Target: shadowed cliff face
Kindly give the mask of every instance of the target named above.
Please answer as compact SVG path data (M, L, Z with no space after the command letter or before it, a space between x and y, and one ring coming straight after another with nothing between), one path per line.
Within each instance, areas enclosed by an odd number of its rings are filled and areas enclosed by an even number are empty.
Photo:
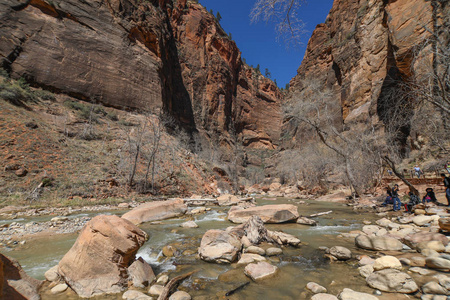
M417 74L422 71L418 63L413 61L413 55L417 53L425 42L430 40L433 24L432 1L416 0L335 0L332 8L324 24L318 24L308 44L304 60L298 70L297 75L291 81L291 91L295 93L309 87L305 85L311 77L317 80L323 85L333 89L336 101L342 106L342 123L352 126L371 126L380 127L387 121L388 109L398 103L386 102L386 96L410 79L413 74ZM295 125L285 122L285 132L295 133L297 129ZM403 140L409 135L409 128L399 128L404 133Z
M280 110L281 93L273 83L242 64L239 51L234 42L230 40L215 19L201 5L184 1L146 1L124 0L51 1L37 0L25 1L7 0L0 3L0 17L1 29L0 52L3 67L15 78L23 77L36 85L87 100L100 102L117 108L144 110L165 109L191 131L199 131L207 136L220 136L228 143L236 134L246 147L274 149L278 141L281 121Z

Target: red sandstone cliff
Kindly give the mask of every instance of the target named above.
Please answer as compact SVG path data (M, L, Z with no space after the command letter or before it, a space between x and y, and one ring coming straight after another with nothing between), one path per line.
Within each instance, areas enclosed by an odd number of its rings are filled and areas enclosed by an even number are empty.
M222 29L216 20L200 5L194 2L159 0L148 1L126 0L51 1L37 0L25 1L7 0L0 3L0 54L3 66L14 78L23 77L37 85L80 98L126 109L151 110L162 107L190 129L199 131L208 137L217 136L225 144L230 143L230 132L247 146L254 148L275 148L278 142L281 122L280 111L281 94L273 83L242 63L239 50Z
M431 33L436 29L433 25L448 26L448 1L404 0L335 0L325 23L317 25L308 44L304 59L290 85L292 94L305 89L309 78L315 78L323 85L333 88L336 100L342 106L342 122L349 125L357 123L378 126L384 122L382 115L386 107L396 105L396 103L385 103L381 96L395 85L408 80L413 76L422 73L420 62L414 61L413 56L424 50L423 44L430 41ZM285 124L286 132L293 132L293 124ZM424 55L429 61L430 55ZM432 5L436 5L434 12Z

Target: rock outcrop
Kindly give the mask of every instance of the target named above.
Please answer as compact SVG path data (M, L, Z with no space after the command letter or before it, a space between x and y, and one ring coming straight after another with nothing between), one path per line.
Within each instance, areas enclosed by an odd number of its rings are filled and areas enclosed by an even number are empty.
M152 110L163 108L188 129L194 131L205 132L222 146L226 146L233 142L232 135L237 135L244 145L254 148L275 148L280 135L280 105L281 93L273 82L242 62L240 52L236 45L224 31L214 16L198 3L184 0L174 1L164 0L141 1L133 0L81 1L43 0L29 1L7 0L0 3L0 36L0 54L2 66L15 78L23 77L33 84L81 98L120 108Z
M134 224L139 224L154 221L167 219L180 216L186 213L187 207L182 199L173 199L175 200L157 201L145 203L126 213L122 217L122 218L132 222Z
M216 230L212 229L207 231L202 238L201 243L199 248L199 252L200 258L204 260L209 262L226 263L230 263L234 262L237 258L238 254L242 247L240 240L234 235L222 230Z
M317 25L309 41L305 55L295 77L290 81L290 90L293 96L291 101L297 101L295 94L309 88L311 81L316 81L322 87L329 87L338 106L342 107L342 114L339 121L351 127L360 122L364 126L382 125L387 123L391 116L389 109L396 106L401 97L389 97L390 91L398 89L414 75L419 75L426 71L423 65L432 65L429 61L431 45L425 48L426 43L430 43L431 32L438 32L437 25L443 28L449 25L439 25L443 22L448 22L449 10L448 3L436 1L413 0L336 0L324 23ZM294 120L286 120L284 130L292 136L298 137L302 134Z
M17 261L4 255L0 253L0 299L21 300L19 299L39 300L40 297L38 292L42 282L31 277L27 275L20 265Z
M148 235L130 222L117 216L111 216L101 215L94 218L85 225L75 243L72 247L61 260L59 264L58 272L66 283L81 297L90 297L106 293L117 293L122 291L127 287L128 275L127 269L133 261L138 250L144 243L148 239Z
M228 214L228 218L231 222L236 223L243 223L247 221L253 217L251 216L259 216L264 223L281 223L285 222L294 221L299 217L299 214L296 206L289 204L282 204L280 205L267 205L243 209L238 207L233 207L229 210Z

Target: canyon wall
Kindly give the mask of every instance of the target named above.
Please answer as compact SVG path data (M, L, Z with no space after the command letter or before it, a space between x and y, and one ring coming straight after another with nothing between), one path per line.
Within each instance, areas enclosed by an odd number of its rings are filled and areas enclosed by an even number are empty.
M236 140L251 148L273 149L277 147L281 128L280 106L282 95L274 83L243 63L236 45L223 30L217 20L198 3L189 1L90 0L82 1L7 0L0 3L0 55L3 67L14 78L22 77L35 85L57 92L119 108L143 111L154 111L161 108L170 113L190 131L198 131L207 137L217 139L222 145L228 145Z
M290 81L292 101L303 101L295 98L295 93L307 89L311 78L332 89L335 99L342 108L341 122L349 128L353 126L373 126L382 130L384 123L389 121L386 117L386 110L398 104L390 98L389 102L382 96L401 83L406 82L424 70L424 66L431 62L431 55L425 53L422 60L413 59L430 50L432 38L438 27L442 32L448 24L448 1L402 0L335 0L325 22L316 27L308 44L304 59L295 77ZM297 125L288 120L284 125L285 134L298 135Z

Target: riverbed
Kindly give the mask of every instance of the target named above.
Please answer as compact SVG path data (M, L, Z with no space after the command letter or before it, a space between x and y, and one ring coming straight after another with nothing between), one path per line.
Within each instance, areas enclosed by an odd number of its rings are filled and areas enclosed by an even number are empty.
M299 225L294 223L282 224L270 224L266 226L269 230L283 231L298 237L302 242L301 248L284 247L282 256L268 258L271 263L280 268L276 277L256 283L252 282L234 295L226 297L225 293L250 280L244 275L243 267L234 265L222 265L203 262L197 255L197 249L203 234L210 229L222 229L236 225L226 220L227 207L213 207L206 213L141 225L140 227L148 233L150 238L136 254L151 264L157 276L164 273L172 277L197 269L195 274L181 284L179 289L187 291L196 299L308 299L305 287L308 282L313 281L329 288L330 294L336 294L344 288L353 288L360 291L372 292L370 288L366 287L365 280L359 274L356 266L349 262L332 263L324 257L319 247L344 246L357 253L353 240L342 238L340 233L360 229L364 220L372 221L379 217L374 214L357 214L347 205L340 203L319 202L311 200L300 201L293 199L279 198L275 200L268 198L256 198L257 205L290 203L297 204L300 215L307 216L316 213L332 210L331 214L313 218L318 221L318 226ZM5 254L17 259L28 274L38 279L44 279L44 273L58 262L75 242L78 234L61 234L32 239L25 244ZM183 228L179 225L188 220L194 220L200 228ZM162 252L163 246L171 245L174 252L173 257L165 257ZM44 293L42 299L67 299L67 295L61 296ZM121 299L121 295L112 295L107 297L103 296L97 299ZM124 211L109 211L105 213L120 214ZM89 218L103 212L89 213ZM73 299L78 298L73 293ZM270 245L261 245L266 248ZM23 222L32 221L28 219Z

